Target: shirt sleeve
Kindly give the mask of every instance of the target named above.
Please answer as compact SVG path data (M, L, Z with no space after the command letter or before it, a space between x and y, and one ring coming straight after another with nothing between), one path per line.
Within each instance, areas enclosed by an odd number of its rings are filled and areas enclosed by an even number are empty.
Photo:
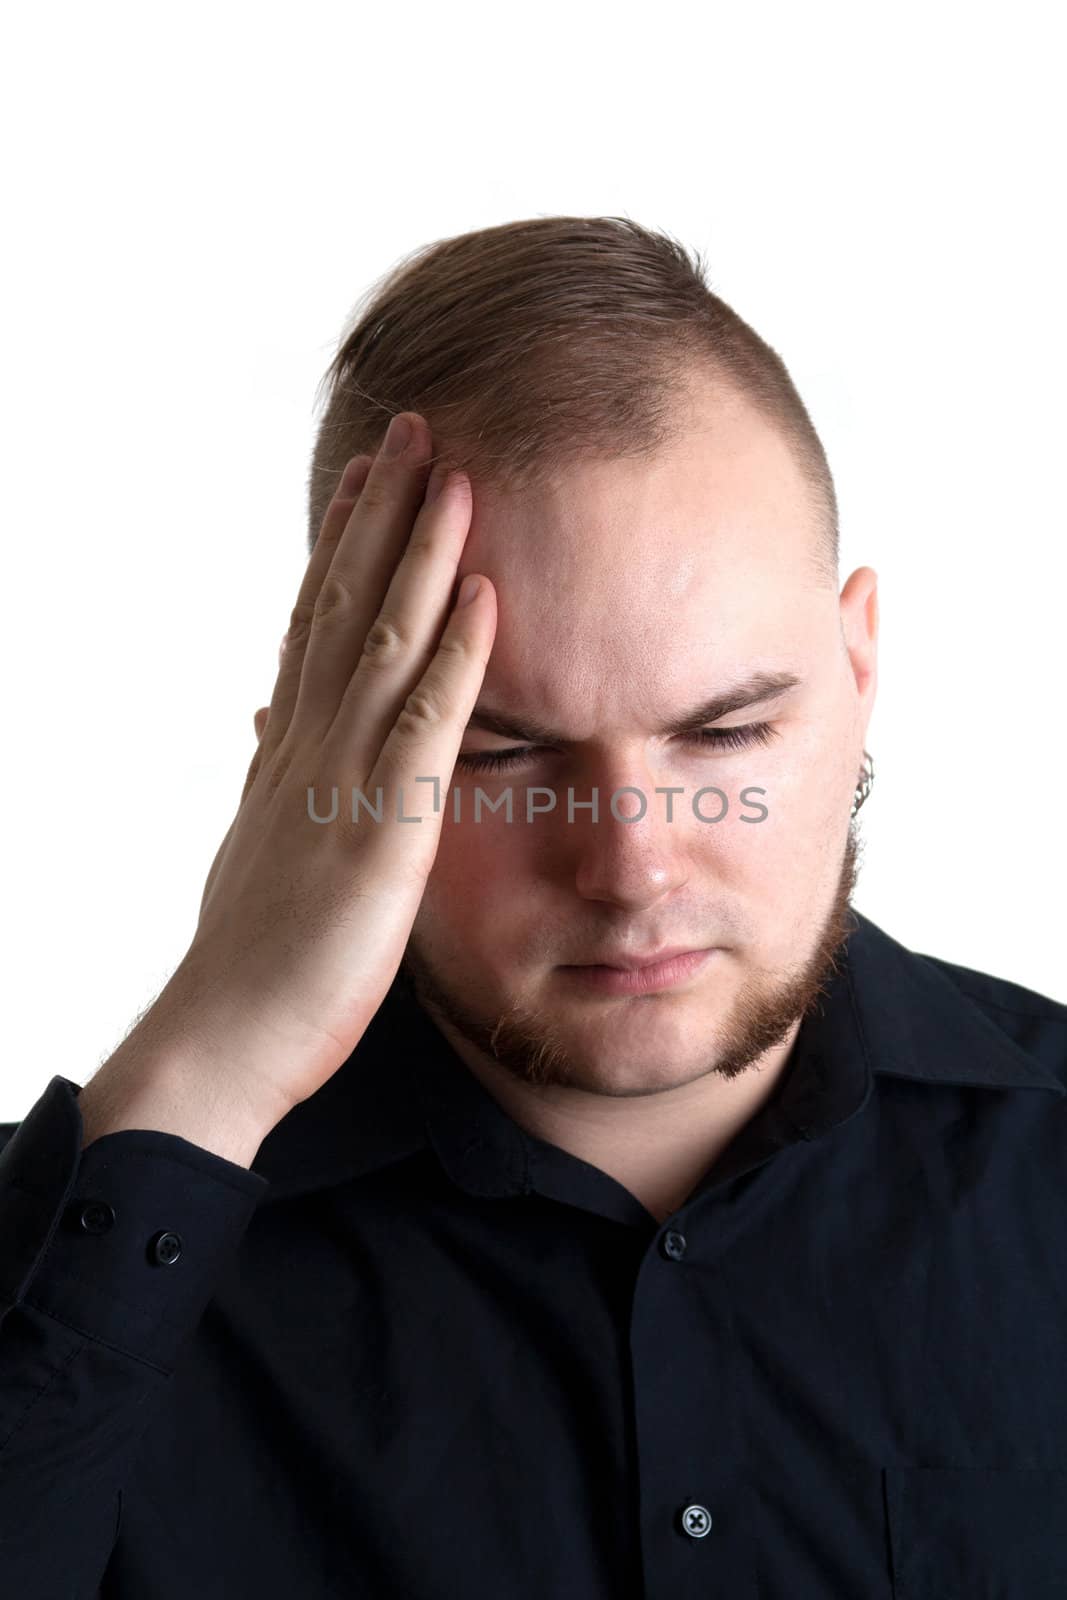
M98 1137L83 1151L79 1085L56 1075L0 1152L0 1593L18 1594L21 1600L94 1600L116 1539L123 1483L169 1377L269 1185L265 1178L177 1136L154 1130L123 1130Z

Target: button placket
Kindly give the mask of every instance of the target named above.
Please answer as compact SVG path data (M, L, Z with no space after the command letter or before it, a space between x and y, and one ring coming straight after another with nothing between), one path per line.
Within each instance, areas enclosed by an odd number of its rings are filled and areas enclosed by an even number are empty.
M77 1213L77 1225L82 1231L94 1235L103 1234L112 1228L116 1219L115 1211L107 1202L89 1200L81 1203Z

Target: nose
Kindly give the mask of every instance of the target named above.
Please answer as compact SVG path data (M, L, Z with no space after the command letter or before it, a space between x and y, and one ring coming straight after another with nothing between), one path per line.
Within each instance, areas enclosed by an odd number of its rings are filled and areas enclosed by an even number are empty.
M595 822L591 809L578 809L583 800L592 800L592 785L584 791L575 783L573 823L563 822L564 837L572 839L575 888L583 898L602 901L630 910L640 910L671 894L686 882L690 872L686 842L685 816L676 794L669 808L667 795L655 793L656 783L645 774L641 777L616 775L613 781L596 783L598 803ZM565 799L562 816L568 816Z

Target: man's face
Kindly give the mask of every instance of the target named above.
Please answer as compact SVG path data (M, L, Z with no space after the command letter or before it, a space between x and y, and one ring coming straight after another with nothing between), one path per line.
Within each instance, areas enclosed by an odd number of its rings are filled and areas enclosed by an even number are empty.
M841 593L816 584L812 562L816 527L805 481L781 437L744 403L700 387L683 435L650 463L585 462L543 490L506 496L474 484L474 512L460 570L486 573L496 587L499 626L478 702L518 725L542 724L560 737L539 742L468 727L452 780L462 812L449 791L439 847L404 962L419 988L464 1038L529 1083L558 1083L615 1096L648 1093L688 1083L712 1070L733 1077L778 1041L819 988L845 925L858 857L850 812L875 690L876 574L861 567ZM792 674L798 686L710 722L720 734L758 722L769 729L767 740L737 747L660 731L726 688L757 673ZM571 969L624 952L640 956L667 946L713 950L688 978L645 994L606 992ZM515 765L502 771L472 771L464 758L532 745ZM473 820L477 787L492 801L512 788L513 820L487 807ZM552 790L555 808L527 819L527 787ZM568 788L577 804L599 789L599 817L580 807L568 821Z

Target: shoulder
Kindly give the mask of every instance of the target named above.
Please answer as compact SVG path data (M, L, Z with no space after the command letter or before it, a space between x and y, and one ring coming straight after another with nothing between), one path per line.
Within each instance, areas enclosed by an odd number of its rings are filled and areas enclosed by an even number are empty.
M923 953L918 956L949 980L963 997L1018 1046L1052 1070L1067 1085L1067 1005L1034 989L991 973L968 967L944 958Z
M1067 1005L1033 989L1001 977L953 962L945 958L923 953L921 959L933 965L949 978L962 993L991 1013L1002 1012L1045 1021L1067 1030Z

